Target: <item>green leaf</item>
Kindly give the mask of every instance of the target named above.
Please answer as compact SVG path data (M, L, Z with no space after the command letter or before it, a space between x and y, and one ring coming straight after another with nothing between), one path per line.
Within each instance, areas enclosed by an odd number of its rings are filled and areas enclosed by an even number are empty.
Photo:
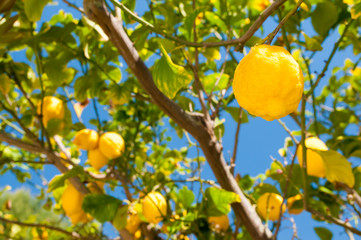
M351 11L351 15L352 19L356 19L360 17L361 15L361 2L358 3L352 6Z
M219 16L212 12L206 11L205 13L205 17L210 23L215 25L219 27L222 32L226 32L227 30L227 26L224 22Z
M231 208L230 204L241 201L239 195L233 192L231 192L221 189L215 187L211 187L206 189L204 196L205 200L206 211L209 217L210 216L219 216L228 214Z
M128 210L128 206L126 205L122 205L124 206L119 207L112 221L113 226L118 230L120 230L124 228L126 226L127 222Z
M190 74L186 70L184 67L174 64L171 59L166 52L162 45L160 43L160 48L163 54L162 58L157 61L154 65L153 72L154 81L157 86L166 96L170 98L174 98L179 90L184 87L185 87L190 83L192 79Z
M41 18L42 13L44 8L49 1L50 0L26 0L25 2L24 0L24 5L25 13L29 20L33 22L39 21Z
M192 34L193 34L193 24L195 20L199 13L200 13L205 10L203 9L205 8L198 8L200 9L195 9L194 11L187 15L184 21L184 26L188 34L188 39L190 39Z
M82 204L82 207L84 211L90 214L96 219L100 222L102 223L113 220L118 209L122 202L118 199L108 195L102 194L89 194L85 196L85 197Z
M213 73L211 74L206 76L201 80L204 86L206 92L209 94L213 91L217 91L225 89L227 87L229 79L230 78L228 74L222 73L224 74L217 73Z
M84 170L83 167L79 166L73 166L73 168L64 174L56 175L49 183L48 192L51 192L60 187L64 186L66 180L69 178L77 176L84 174Z
M327 150L329 151L316 151L319 153L323 160L325 164L326 172L326 177L329 181L334 183L337 182L341 182L346 184L350 187L352 188L353 187L355 183L355 179L353 174L352 171L351 163L347 161L347 159L342 155L336 151L332 150Z
M303 36L304 36L306 45L306 49L312 51L318 51L323 50L323 49L320 43L317 39L313 37L313 38L308 37L304 32L302 32Z
M321 240L331 240L333 236L332 232L329 230L325 228L321 227L315 227L314 229L316 233Z
M239 112L240 108L238 107L226 107L225 110L227 112L231 115L234 120L234 121L238 122L239 114ZM247 123L248 121L248 116L246 112L244 110L242 113L241 123Z
M328 32L332 26L336 23L338 19L338 15L337 8L332 2L326 1L328 2L322 2L318 3L316 8L312 14L311 16L312 24L316 32L323 36L327 35Z
M178 194L178 198L179 202L183 205L184 208L189 208L192 204L195 198L195 197L192 191L190 190L185 186L183 186L183 188L179 190Z

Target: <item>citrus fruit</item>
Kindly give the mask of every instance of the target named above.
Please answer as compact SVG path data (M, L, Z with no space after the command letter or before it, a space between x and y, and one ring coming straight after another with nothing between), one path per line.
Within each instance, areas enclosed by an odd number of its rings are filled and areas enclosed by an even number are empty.
M163 195L158 192L151 192L143 199L142 204L143 214L146 219L150 222L155 224L159 223L163 219L167 212L167 203Z
M268 0L251 0L250 2L250 6L258 11L262 11L266 9L270 4L270 1Z
M210 224L210 228L215 231L226 231L228 229L229 225L229 220L227 215L224 215L220 216L214 216L208 217L208 223Z
M73 141L74 144L80 149L87 150L91 150L97 147L99 138L98 134L96 131L89 129L83 129L78 132L77 132Z
M89 150L88 153L88 159L89 163L94 169L98 170L100 169L108 163L108 158L103 154L102 153L99 149L100 148L94 148L96 149Z
M138 215L137 213L130 213L127 219L126 229L129 233L134 234L138 229L141 222L141 220Z
M292 204L293 206L294 202L302 199L302 195L300 194L296 194L298 195L293 196L289 198L288 198L287 202L288 212L291 214L295 214L295 215L299 214L304 210L302 206L302 208L296 208L292 209Z
M61 198L62 200L62 206L66 214L71 220L73 224L76 224L80 222L87 222L88 220L86 213L83 211L82 207L82 203L84 198L84 194L78 192L76 188L70 183L69 182L66 188L67 189L65 189Z
M273 221L277 220L279 219L281 204L282 206L283 198L279 194L273 193L263 193L265 194L261 195L257 201L257 207L258 211L263 218L266 219ZM282 211L283 212L284 212L286 207L283 204Z
M117 157L121 156L122 152L124 152L125 147L123 138L118 134L114 132L107 132L102 135L99 140L99 149L103 155L104 155L109 159L117 158Z
M264 45L260 45L251 48L250 52L241 60L236 69L233 82L233 89L235 97L241 107L247 110L250 114L261 117L268 121L281 118L297 110L297 108L301 99L304 85L302 72L299 65L289 52L283 47Z
M305 139L305 145L307 149L306 153L307 159L307 174L313 176L319 177L321 178L325 177L325 166L322 157L315 151L313 150L323 151L327 151L328 149L324 142L322 142L319 138L315 137L312 137ZM297 155L299 163L301 167L303 166L302 149L303 148L300 144L297 150Z
M45 126L46 127L50 119L63 119L64 117L64 106L62 100L56 97L51 96L47 96L43 98L43 104L40 100L37 105L37 113L41 115L41 103L42 105L42 112L43 116L42 119Z

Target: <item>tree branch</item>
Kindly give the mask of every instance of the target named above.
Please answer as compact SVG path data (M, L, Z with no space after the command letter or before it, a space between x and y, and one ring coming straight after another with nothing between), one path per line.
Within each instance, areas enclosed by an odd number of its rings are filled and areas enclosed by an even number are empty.
M287 0L277 0L272 3L265 11L261 13L257 19L243 36L237 39L233 39L216 42L204 42L200 43L187 41L174 36L168 34L162 30L158 29L153 25L138 16L130 10L124 5L116 0L110 0L114 5L120 8L127 14L132 18L138 22L152 31L166 38L183 45L191 47L204 47L204 48L225 46L232 45L244 45L255 33L262 25L265 20L276 10Z
M19 226L33 227L44 228L59 232L76 239L89 239L87 238L82 236L75 232L70 232L60 228L49 225L44 224L26 223L18 221L6 219L7 218L0 217L0 221L12 224L21 225Z
M242 222L250 234L255 239L271 239L272 233L263 225L261 220L254 208L239 187L237 182L229 170L222 153L223 146L218 143L211 124L212 123L205 121L202 117L189 115L174 102L166 97L155 85L151 73L140 58L138 53L123 28L120 20L111 15L106 9L102 0L84 0L84 9L88 17L100 25L103 30L123 57L129 67L137 78L141 85L148 93L151 97L154 103L182 128L189 132L199 143L209 164L213 171L219 183L225 190L232 191L240 196L241 202L232 204L235 214ZM276 2L261 15L262 20L260 24L265 20L265 13L270 15L273 7L275 9L286 0L276 1ZM237 39L235 42L240 43ZM253 32L249 37L253 36Z

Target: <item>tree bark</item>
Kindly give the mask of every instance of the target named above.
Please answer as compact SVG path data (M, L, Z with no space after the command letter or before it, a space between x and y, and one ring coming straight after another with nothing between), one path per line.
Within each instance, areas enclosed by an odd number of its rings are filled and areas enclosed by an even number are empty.
M88 17L95 22L102 28L119 52L142 86L150 96L155 104L180 126L191 134L199 143L211 168L219 183L225 189L236 193L241 197L241 202L232 204L235 214L242 222L253 239L272 239L272 234L269 229L265 227L255 210L238 185L235 179L229 170L222 153L222 146L217 140L213 130L212 124L201 117L188 114L174 102L168 98L158 89L154 83L152 75L141 59L136 49L124 30L121 21L110 14L107 10L102 0L84 0L84 9Z

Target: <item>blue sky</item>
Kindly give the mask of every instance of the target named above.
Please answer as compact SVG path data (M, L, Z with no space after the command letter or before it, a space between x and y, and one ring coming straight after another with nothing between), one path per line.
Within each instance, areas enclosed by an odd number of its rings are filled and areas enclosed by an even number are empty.
M265 172L269 167L272 161L270 156L280 159L278 153L278 149L284 146L284 140L288 135L282 127L277 121L268 122L260 118L249 118L249 123L241 125L237 157L236 164L237 162L236 172L242 175L248 174L254 176ZM297 225L298 235L301 239L319 239L312 228L316 226L324 226L332 230L334 235L334 239L348 239L342 228L333 225L332 227L324 223L313 221L309 213L303 212L301 215L293 216ZM227 113L225 116L225 133L223 138L224 154L226 159L229 160L233 149L236 124ZM316 54L315 60L311 65L313 70L322 71L323 65L339 35L336 29L335 29L327 40L324 46L324 50ZM322 90L322 86L326 83L331 69L335 66L342 66L346 58L356 59L350 47L345 50L338 53L331 63L328 71L316 91L316 95ZM63 3L59 1L59 4L47 6L42 17L42 21L46 21L53 15L58 13L59 9L63 9L67 12L71 12L77 19L81 15ZM7 173L0 177L0 189L9 183L14 189L22 187L30 188L35 195L39 190L28 184L23 185L18 183L13 175ZM289 239L292 234L291 224L289 220L285 220L282 225L279 239ZM170 144L169 148L178 148L187 144L186 139L179 139L176 135L174 130L170 129L168 133L174 139ZM59 172L53 167L47 165L43 174L45 179L49 180ZM270 18L263 27L266 34L271 33L277 24ZM300 130L294 122L289 116L282 119L291 130ZM202 172L202 178L215 179L207 163ZM136 12L140 13L144 12L147 1L143 0L137 0ZM92 108L88 107L83 114L84 123L89 119L93 118L94 114ZM315 34L309 19L303 28L307 35L312 36ZM13 55L16 61L24 61L24 52L19 52ZM105 233L109 233L111 237L117 233L113 228L107 225L105 229ZM99 105L102 119L107 119L106 111L100 109L103 107ZM43 183L39 177L33 177L32 181L37 184ZM242 55L237 54L239 61Z

